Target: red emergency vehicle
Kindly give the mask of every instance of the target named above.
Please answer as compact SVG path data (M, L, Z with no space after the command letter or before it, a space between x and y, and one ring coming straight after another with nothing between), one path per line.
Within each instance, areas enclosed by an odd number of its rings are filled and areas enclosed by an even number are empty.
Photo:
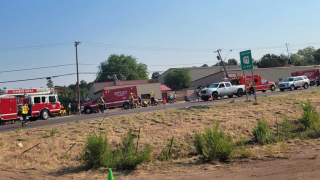
M123 107L124 109L128 109L129 107L129 99L130 93L133 93L134 101L134 103L138 103L138 95L136 86L131 86L133 87L126 87L114 89L104 90L102 94L104 98L105 104L105 109L115 107ZM99 106L98 102L100 97L99 97L95 99L91 102L81 104L81 111L82 111L87 114L91 114L90 113L99 111Z
M314 86L316 84L316 80L320 75L319 70L320 72L320 68L315 68L317 69L313 69L301 71L292 72L291 75L291 76L295 77L296 76L307 76L307 77L310 81L310 86Z
M21 112L21 107L24 103L28 104L29 110L27 117L35 120L39 118L44 120L48 119L50 115L56 115L60 112L61 106L57 95L57 91L51 88L37 88L35 89L8 89L0 91L0 124L5 124L7 120L14 122L22 117Z
M266 92L266 90L276 91L275 90L276 86L274 82L269 82L268 80L262 79L261 75L259 74L255 74L254 77L255 87L256 91L259 91ZM229 76L229 80L228 78L223 78L223 81L229 81L234 85L244 85L246 84L246 92L248 92L250 88L249 87L249 82L252 81L253 81L252 75L245 75L246 79L244 79L244 76L237 76L237 74L230 74ZM246 80L246 83L245 82Z

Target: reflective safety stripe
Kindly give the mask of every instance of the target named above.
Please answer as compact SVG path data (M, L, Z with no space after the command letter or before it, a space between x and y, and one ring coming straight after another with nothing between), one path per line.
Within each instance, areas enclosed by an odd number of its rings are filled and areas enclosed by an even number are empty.
M22 105L22 114L28 114L28 106L24 105L23 107Z

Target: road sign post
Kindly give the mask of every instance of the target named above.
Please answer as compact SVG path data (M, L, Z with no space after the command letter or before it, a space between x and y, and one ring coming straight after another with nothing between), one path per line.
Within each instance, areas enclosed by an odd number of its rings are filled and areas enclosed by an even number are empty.
M246 50L248 51L244 51L240 52L240 56L241 68L243 72L243 75L245 70L249 70L251 69L252 76L254 87L255 102L257 105L257 100L256 93L254 77L253 72L253 66L252 59L251 50ZM247 95L247 93L246 91L246 97ZM248 97L247 97L247 101L248 101ZM246 79L245 76L244 78ZM246 85L245 86L246 88Z

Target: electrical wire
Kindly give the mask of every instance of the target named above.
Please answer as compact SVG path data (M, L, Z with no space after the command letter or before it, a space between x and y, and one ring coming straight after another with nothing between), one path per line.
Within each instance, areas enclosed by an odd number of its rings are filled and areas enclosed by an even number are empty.
M26 81L37 80L49 78L47 77L40 77L42 78L37 78L23 79L18 80L4 81L0 82L1 84L4 83L8 83L17 82ZM59 77L68 76L76 74L77 73L71 73L67 74L63 74L61 75L49 76L49 77L54 78Z
M76 65L75 62L74 64L70 64L56 65L52 66L38 67L30 68L22 69L8 70L4 71L0 71L0 73L6 73L10 72L25 71L34 70L41 69L54 68L58 67L67 66ZM95 65L93 64L86 64L78 63L78 65Z
M49 44L45 45L31 46L14 47L10 48L0 48L0 51L13 50L17 50L32 49L48 48L57 47L67 46L72 45L70 44L75 42L67 42L65 43Z

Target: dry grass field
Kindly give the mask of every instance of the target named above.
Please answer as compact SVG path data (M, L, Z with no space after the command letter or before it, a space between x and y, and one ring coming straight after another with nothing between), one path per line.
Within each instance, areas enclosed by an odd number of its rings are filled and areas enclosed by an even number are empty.
M88 179L106 179L108 175L104 169L85 171L79 161L80 154L85 144L88 133L106 133L112 147L116 147L120 142L122 138L131 128L136 135L140 126L141 130L139 145L141 146L145 143L149 143L153 148L152 156L156 157L166 145L173 136L176 140L174 146L175 151L173 160L169 162L160 162L154 159L152 162L138 167L138 169L132 172L113 172L120 179L125 178L128 173L137 175L150 172L161 173L168 171L182 171L190 169L195 166L200 166L204 168L210 168L217 165L210 163L205 164L199 162L199 158L192 155L196 152L192 143L195 131L202 131L206 128L212 128L215 123L219 122L220 128L224 129L227 135L235 140L244 138L248 139L252 139L252 128L257 124L257 120L262 118L266 120L270 129L276 130L276 120L280 123L283 121L283 113L285 113L290 120L296 120L301 117L302 111L299 102L310 99L313 105L318 106L320 101L319 91L310 91L287 95L264 97L258 99L258 105L243 100L232 103L222 103L206 106L197 106L181 109L175 109L164 111L160 111L149 113L139 113L139 111L134 115L123 116L108 118L101 123L101 120L90 120L54 126L14 131L0 134L0 166L2 169L23 172L30 178L45 177L55 179L59 178ZM279 143L271 147L269 146L252 146L251 148L255 157L272 156L273 152L277 154L277 149L284 149L286 145ZM21 155L19 154L40 142L38 146ZM68 149L75 143L75 146L67 153Z

